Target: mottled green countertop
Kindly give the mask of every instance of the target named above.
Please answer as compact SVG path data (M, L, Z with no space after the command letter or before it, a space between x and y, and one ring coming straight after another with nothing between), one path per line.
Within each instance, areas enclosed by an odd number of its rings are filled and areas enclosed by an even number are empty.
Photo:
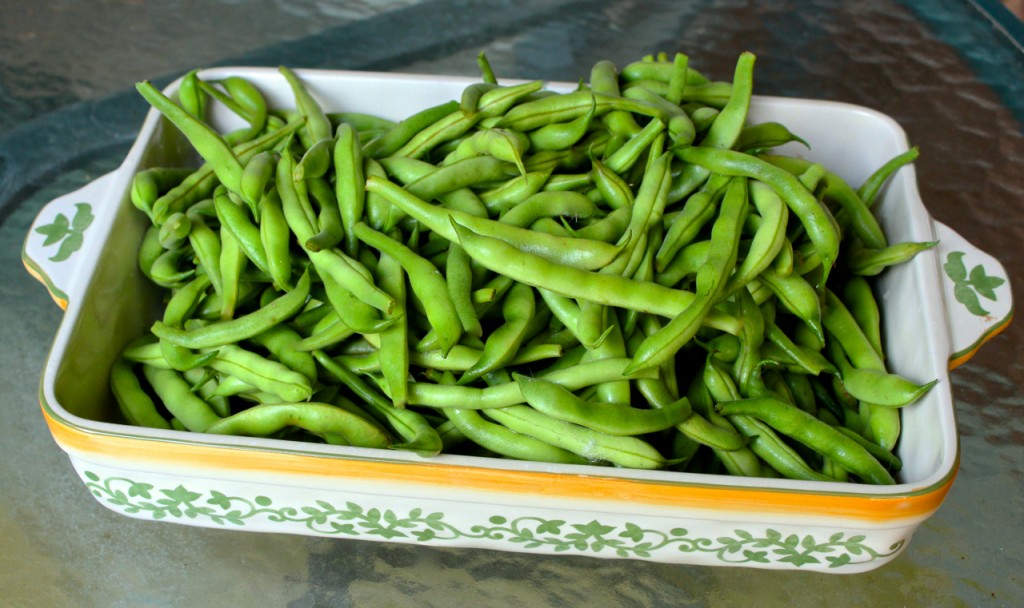
M444 0L333 3L314 0L171 2L128 0L86 3L0 0L0 265L0 391L5 397L0 413L0 605L56 608L66 606L494 606L1020 606L1024 604L1024 363L1021 324L1013 325L952 375L963 452L960 473L940 511L919 528L907 550L893 562L867 574L843 576L517 554L205 529L129 519L104 509L85 489L44 425L37 399L39 376L63 312L23 269L19 253L30 223L42 205L118 166L147 108L130 87L136 80L168 81L193 67L226 64L358 69L472 75L482 49L501 76L576 81L599 58L623 63L654 51L685 51L706 72L726 78L741 49L758 53L758 93L839 100L870 106L896 118L923 152L917 167L923 197L931 215L1003 262L1016 289L1024 284L1018 253L1024 240L1024 63L1022 27L994 2L947 0L917 2L808 0L766 3L635 1L496 2Z

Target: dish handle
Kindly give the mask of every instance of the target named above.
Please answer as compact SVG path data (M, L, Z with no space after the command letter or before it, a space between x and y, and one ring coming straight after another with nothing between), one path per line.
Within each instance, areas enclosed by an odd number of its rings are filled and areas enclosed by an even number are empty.
M98 178L79 189L52 200L43 207L34 220L23 245L22 260L28 272L44 285L56 303L63 309L67 309L69 294L82 273L79 272L84 251L89 251L87 244L96 237L95 212L107 197L116 170Z
M1013 316L1013 299L1007 272L998 260L975 247L948 226L939 222L934 222L942 273L943 292L947 306L951 342L950 369L957 367L972 357L980 347L1008 326Z

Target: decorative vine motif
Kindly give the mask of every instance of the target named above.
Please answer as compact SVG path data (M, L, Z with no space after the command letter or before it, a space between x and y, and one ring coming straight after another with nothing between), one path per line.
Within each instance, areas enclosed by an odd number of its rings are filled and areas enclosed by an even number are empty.
M998 301L994 289L1006 282L1004 278L988 275L981 264L974 266L969 273L963 261L965 252L954 251L949 253L943 268L947 275L954 283L954 294L957 301L964 305L971 313L977 316L985 316L990 313L982 307L979 295L991 301Z
M66 260L83 245L85 231L92 223L94 216L91 211L91 205L83 202L75 203L76 211L74 217L70 220L62 213L57 214L52 223L38 226L35 231L45 236L42 246L47 247L61 243L55 255L49 259L54 262L60 262Z
M528 516L511 519L498 515L490 516L487 525L474 525L465 531L446 521L442 512L425 513L421 508L413 508L403 515L389 509L366 508L349 500L341 507L320 499L300 508L275 507L269 497L242 498L213 490L206 494L190 490L181 485L171 489L159 489L151 484L118 477L104 479L92 472L86 471L87 486L96 497L126 514L134 515L147 514L153 519L206 520L218 525L244 526L246 521L261 517L276 523L298 523L317 534L358 537L367 536L388 540L411 539L421 542L467 539L503 541L520 545L526 549L548 549L554 551L598 554L609 552L624 558L648 558L660 551L672 549L685 553L709 553L725 564L790 564L797 567L825 563L829 569L864 563L896 555L906 542L900 539L883 553L865 544L866 536L835 533L825 540L818 540L811 535L783 534L770 528L757 535L742 529L733 530L733 535L708 538L692 537L685 528L675 528L667 531L645 528L632 523L609 525L596 520L582 523Z

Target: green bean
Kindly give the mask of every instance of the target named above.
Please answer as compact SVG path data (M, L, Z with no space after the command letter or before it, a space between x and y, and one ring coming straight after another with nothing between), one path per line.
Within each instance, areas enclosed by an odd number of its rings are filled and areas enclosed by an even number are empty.
M530 149L535 150L562 150L570 148L582 139L589 129L596 110L596 97L593 101L589 110L573 120L563 123L553 123L542 126L528 133Z
M442 351L446 352L457 343L463 332L458 313L452 300L442 273L432 264L404 245L378 232L360 222L353 227L355 236L361 241L383 253L392 257L405 269L412 290L421 301L429 303L426 312L432 328L438 332Z
M379 334L382 375L393 405L400 408L405 407L407 399L410 360L408 319L406 311L406 281L404 271L400 263L389 255L382 253L378 267L379 281L382 287L395 301L395 307L389 314L397 321Z
M748 193L747 180L735 177L730 183L719 210L719 214L711 229L711 243L705 263L697 272L696 289L698 295L716 298L723 289L730 274L734 269L738 252L741 228L748 209Z
M131 424L150 428L165 429L172 428L167 420L160 414L154 401L143 389L131 365L122 357L118 357L112 365L110 376L110 387L121 412L125 419Z
M502 304L502 315L504 322L487 336L481 356L459 379L458 384L467 384L504 365L515 356L526 337L529 326L536 314L535 298L532 287L517 282L511 287Z
M297 346L298 349L308 352L329 348L349 338L355 334L355 330L347 325L334 311L331 305L332 312L323 319L324 323L318 323L310 334L304 338Z
M620 436L633 436L651 433L668 429L683 421L690 413L689 403L686 399L676 401L663 408L651 409L635 408L623 403L590 403L580 398L564 387L543 379L532 378L521 374L513 374L527 403L536 409L554 418L586 427L606 434Z
M573 229L568 232L577 238L593 240L609 243L614 243L623 237L627 229L632 215L630 205L616 209L602 218L592 222L580 228Z
M478 113L482 119L503 117L508 112L510 108L531 95L540 91L543 87L543 81L532 81L509 86L501 86L486 92L481 96L478 106Z
M610 435L577 425L559 420L527 406L520 405L488 410L487 415L514 431L526 434L579 455L591 461L606 461L624 467L643 469L655 469L664 467L667 461L649 444L636 437Z
M469 186L506 179L515 173L515 167L506 161L490 155L459 159L427 173L405 185L405 189L414 196L427 201ZM391 166L385 163L385 167Z
M857 442L803 410L779 400L770 398L753 398L719 404L719 411L723 416L740 415L747 415L761 420L777 431L800 442L814 450L831 458L846 470L871 483L880 484L893 484L894 480L887 470L863 447Z
M689 59L685 54L679 53L675 53L673 61L673 67L668 84L668 91L666 95L666 100L677 105L681 103L688 78L687 74L689 66Z
M389 156L406 157L416 159L422 158L439 145L457 138L467 133L482 118L479 111L475 114L467 116L461 112L453 111L423 128L410 137L407 141ZM379 154L373 157L380 159Z
M305 190L310 201L318 209L317 218L317 226L320 230L307 240L303 245L306 250L314 252L333 248L343 241L345 237L345 228L340 204L334 189L326 179L322 177L304 179Z
M847 267L852 273L862 276L876 276L888 267L904 263L910 260L919 253L937 246L937 241L928 241L926 242L906 242L894 244L880 249L871 249L859 247L850 248L847 261Z
M787 478L821 481L830 481L834 479L815 472L798 453L778 436L775 431L760 420L746 415L729 415L729 420L748 441L747 445L751 451L762 459L770 466ZM713 398L720 402L730 402L741 398L739 392L729 376L710 361L705 366L704 381Z
M222 293L223 289L220 267L221 242L218 233L213 231L198 215L190 218L190 230L188 234L188 239L192 249L199 261L199 265L208 276L212 285L217 293Z
M184 110L198 120L205 120L207 99L206 94L199 88L197 72L199 71L194 69L188 72L181 80L179 84L178 97L179 103Z
M534 171L523 175L518 175L492 188L480 193L479 198L490 214L498 215L540 191L548 181L551 172Z
M199 302L211 284L210 275L202 274L175 291L165 308L163 318L163 323L170 327L181 328L196 308ZM174 344L161 338L160 347L162 356L172 369L179 371L184 371L205 366L217 353L211 352L199 354L183 346Z
M304 374L294 370L282 363L269 359L235 344L230 344L219 347L217 356L208 364L211 368L221 373L235 378L262 391L275 395L278 401L289 402L307 401L313 394L312 381Z
M747 290L742 289L735 295L736 315L742 326L742 330L739 336L740 342L740 349L736 360L733 365L733 375L743 395L754 396L761 392L760 382L761 346L765 339L765 322L763 314Z
M603 161L606 168L617 174L622 174L629 170L641 157L643 153L647 151L656 138L664 131L666 123L656 118L646 124L643 129L631 138Z
M165 249L175 249L180 247L187 241L192 228L191 218L184 213L179 212L171 214L159 228L159 241L161 246Z
M885 356L882 344L880 311L871 286L866 279L860 276L850 276L843 286L842 300L847 306L857 323L880 357L884 360Z
M886 371L884 361L874 348L844 304L831 290L827 290L822 322L830 336L836 340L850 359L853 366L862 369L873 369L882 372ZM867 403L863 404L868 414L868 438L887 449L892 450L900 434L900 418L897 410Z
M463 249L457 244L449 246L445 269L445 277L452 303L455 307L464 331L471 335L481 337L483 330L472 299L473 281L471 263L470 259Z
M332 139L322 139L317 141L304 151L299 161L294 164L292 176L294 181L300 181L310 178L322 177L327 174L332 162ZM354 128L347 124L342 126L338 129L351 131L355 139Z
M570 121L592 110L596 116L612 110L622 110L645 116L662 117L662 109L643 101L602 95L589 91L579 91L522 103L507 111L500 123L505 128L523 132L529 131L549 124Z
M340 125L337 130L333 157L334 161L336 201L339 207L345 238L345 250L351 257L356 254L357 240L353 232L355 223L362 220L365 208L365 178L363 172L363 156L354 130L349 125Z
M588 219L599 214L599 210L589 198L582 194L572 191L563 192L539 192L529 197L502 214L498 221L503 223L521 228L527 228L540 218L566 216L575 219Z
M672 317L687 309L696 299L695 293L673 289L612 274L601 274L555 264L538 256L521 251L500 240L476 234L456 224L460 242L470 256L486 267L520 282L575 298ZM712 313L706 316L708 324L731 333L737 331L732 319L723 314ZM508 260L517 260L509 265Z
M450 386L416 382L409 385L409 403L413 405L425 405L435 407L456 407L478 409L486 409L518 404L524 402L524 398L516 383L511 382L486 388L481 388L466 386ZM539 376L562 385L574 391L589 386L613 380L624 379L623 371L631 360L624 358L606 358L588 362L581 363L570 369L559 368L547 373L541 373ZM653 377L657 372L641 371L626 375L626 379L641 377Z
M361 447L382 448L388 447L390 440L383 429L365 419L346 410L327 403L307 402L303 403L273 403L257 405L222 419L207 428L206 432L213 434L269 437L289 427L298 427L321 437L328 443Z
M411 450L424 457L436 456L442 448L440 436L421 414L409 409L394 407L392 403L371 387L361 378L333 360L321 351L317 350L312 353L319 363L332 375L339 380L361 399L372 416L379 421L388 425L397 435L403 439L403 443L392 444L390 449Z
M590 79L591 88L596 93L615 97L621 95L616 67L612 62L605 60L596 62L591 70ZM604 122L614 134L629 138L641 129L630 112L619 110L612 110L604 116Z
M149 271L147 275L157 285L168 288L173 288L192 278L195 274L195 267L181 269L182 263L194 255L190 247L184 246L177 249L165 251L155 258L149 266Z
M460 97L459 106L459 110L465 115L470 116L476 113L479 107L479 102L484 93L497 88L496 83L486 82L482 82L472 84L464 88Z
M669 83L673 77L676 67L673 63L662 61L637 61L624 66L620 74L622 79L628 82L640 80L652 80ZM699 72L688 66L685 82L686 85L698 85L707 83L708 79Z
M705 191L694 193L689 199L681 212L673 218L663 241L655 257L655 267L658 272L664 272L671 262L676 258L679 251L691 243L706 223L712 219L716 211L715 203L716 199L713 193Z
M489 155L499 160L514 164L519 170L520 174L527 173L523 164L523 155L532 144L525 134L512 130L497 128L478 130L461 141L453 152L445 157L443 164L449 164L479 155Z
M343 123L351 125L355 130L361 134L367 132L386 132L392 129L399 123L372 113L354 112L328 112L327 116L331 123L335 131L339 125Z
M191 391L191 387L177 371L143 365L143 374L156 395L173 417L181 422L187 430L195 432L203 432L220 418L206 402Z
M818 351L797 344L782 330L773 321L765 320L765 337L772 343L779 347L792 363L808 374L817 376L822 373L835 373L835 366Z
M760 215L760 224L743 260L728 279L727 283L723 289L723 295L728 296L743 287L772 263L782 249L786 236L786 228L788 220L788 209L774 191L757 181L750 183L750 192L751 198Z
M427 108L404 119L383 135L375 138L363 146L363 155L369 158L378 159L390 156L395 153L419 132L442 119L451 115L459 109L459 102L450 101L445 103Z
M906 165L913 163L919 157L919 148L912 147L906 151L892 158L880 167L864 181L856 192L868 208L873 206L881 189L891 176L901 168Z
M782 277L771 268L767 268L758 275L763 284L767 286L785 308L801 319L816 336L823 337L822 324L822 308L819 296L812 285L800 275L795 273Z
M168 215L177 212L183 212L195 203L211 195L218 184L212 163L206 162L175 186L159 197L152 205L152 219L155 224L161 224ZM281 128L253 140L236 145L231 149L241 163L246 163L255 155L272 147L299 128L303 122L297 121L288 124Z
M251 82L244 78L236 76L228 76L219 82L230 95L231 108L245 120L250 123L250 127L239 134L238 141L249 141L261 133L271 121L268 111L266 100L260 92Z
M874 369L863 369L851 368L843 372L842 376L843 386L854 398L876 405L888 407L903 407L915 402L925 394L936 384L938 380L933 380L924 384L918 384L900 375L885 372Z
M130 192L130 199L135 207L147 214L152 221L153 218L153 206L160 196L179 184L190 175L194 173L194 169L184 168L172 168L155 167L138 171L133 177Z
M217 216L221 224L229 230L248 259L259 269L270 274L269 262L263 245L259 227L253 224L243 208L232 200L226 191L221 190L213 197Z
M618 252L618 247L604 242L571 238L560 238L542 234L538 235L529 230L516 228L496 221L480 218L453 210L432 206L391 182L372 177L367 180L368 192L380 194L431 230L454 242L458 241L457 231L452 225L452 220L477 232L513 242L515 250L545 256L545 258L589 268L599 268L609 263Z
M158 321L153 324L151 331L160 338L177 345L192 349L215 348L231 344L254 336L289 318L301 309L309 295L310 275L305 271L293 290L280 296L270 304L248 314L229 320L212 323L193 329L179 329Z
M140 82L135 86L142 96L181 131L204 159L211 163L211 167L218 180L234 193L239 191L243 167L235 153L223 138L204 122L196 119L167 97L149 82Z
M252 342L266 349L274 359L284 364L289 368L302 374L313 382L317 380L316 362L308 352L301 351L298 347L303 338L300 334L286 325L281 324L273 327L251 338Z
M837 174L823 169L824 196L840 204L844 213L848 216L853 230L860 240L868 247L878 249L886 247L887 243L885 235L870 209L851 186ZM812 166L810 162L803 159L774 155L766 155L759 157L792 173L802 173Z
M613 209L630 208L634 203L635 199L632 189L628 183L614 171L595 158L592 162L593 168L591 173L593 182L605 203Z
M721 150L694 146L677 152L684 161L700 165L714 172L732 176L743 176L761 181L777 192L800 220L808 235L820 254L825 272L821 282L824 283L839 253L839 233L834 217L800 182L795 176L760 159L729 150Z
M254 213L254 217L258 217L255 212L259 206L259 202L266 192L267 186L273 183L273 179L276 160L269 151L263 151L253 156L245 165L240 181L240 193L243 199Z
M308 147L322 140L328 140L332 138L333 130L330 122L320 105L312 95L298 75L286 66L279 66L278 70L285 78L294 96L297 110L301 116L305 118L305 129L308 133L309 138Z
M628 370L641 369L661 364L674 355L695 336L713 307L720 291L735 263L739 239L739 227L748 204L746 181L741 179L732 182L724 199L719 216L712 229L711 243L704 264L697 272L697 289L696 300L657 332L645 338L634 355L634 362Z
M581 173L560 173L550 175L547 180L543 185L542 190L547 191L560 191L585 189L592 184L592 178L589 172Z
M748 125L743 128L733 147L737 150L752 154L756 154L792 142L799 142L809 149L811 145L798 136L789 131L787 127L777 122L764 122L754 125Z
M454 425L471 440L481 446L503 456L529 461L561 463L568 464L587 464L585 459L567 450L557 447L528 435L510 430L502 425L491 422L482 416L476 411L468 409L450 408L443 412Z

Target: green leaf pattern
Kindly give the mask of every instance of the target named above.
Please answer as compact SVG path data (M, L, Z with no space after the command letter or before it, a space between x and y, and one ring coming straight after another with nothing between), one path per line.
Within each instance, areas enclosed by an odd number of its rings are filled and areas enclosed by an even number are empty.
M976 265L968 272L963 260L965 252L955 251L949 253L943 267L946 274L954 283L954 295L957 301L964 305L971 313L977 316L985 316L990 313L983 307L979 296L990 301L997 301L995 289L1005 283L1005 279L995 276L988 275L981 264Z
M42 247L50 247L59 243L58 251L49 260L55 262L61 262L69 259L71 255L80 249L84 242L84 233L94 220L94 216L91 211L91 205L83 202L75 203L76 211L74 217L70 220L62 213L58 213L50 224L38 226L34 231L45 236Z
M171 489L156 489L153 485L119 477L103 478L86 470L86 485L97 499L126 514L140 516L147 514L153 519L204 520L220 526L245 526L247 521L261 520L276 523L300 523L313 533L322 535L436 542L463 540L487 540L513 543L525 549L546 549L556 553L611 554L623 558L649 558L665 550L711 554L721 562L728 565L785 564L799 567L822 564L831 570L895 556L905 544L905 539L895 542L883 552L869 546L864 535L848 535L839 531L824 540L811 535L783 534L771 527L756 533L742 529L733 530L731 536L720 536L714 539L692 536L686 528L674 528L668 531L645 528L634 523L615 525L596 520L579 523L529 516L510 518L499 515L490 516L487 525L476 525L463 529L447 521L444 513L414 508L403 514L389 509L368 508L351 501L338 505L321 499L300 508L274 506L272 499L262 495L251 499L214 491L204 494L179 485Z

